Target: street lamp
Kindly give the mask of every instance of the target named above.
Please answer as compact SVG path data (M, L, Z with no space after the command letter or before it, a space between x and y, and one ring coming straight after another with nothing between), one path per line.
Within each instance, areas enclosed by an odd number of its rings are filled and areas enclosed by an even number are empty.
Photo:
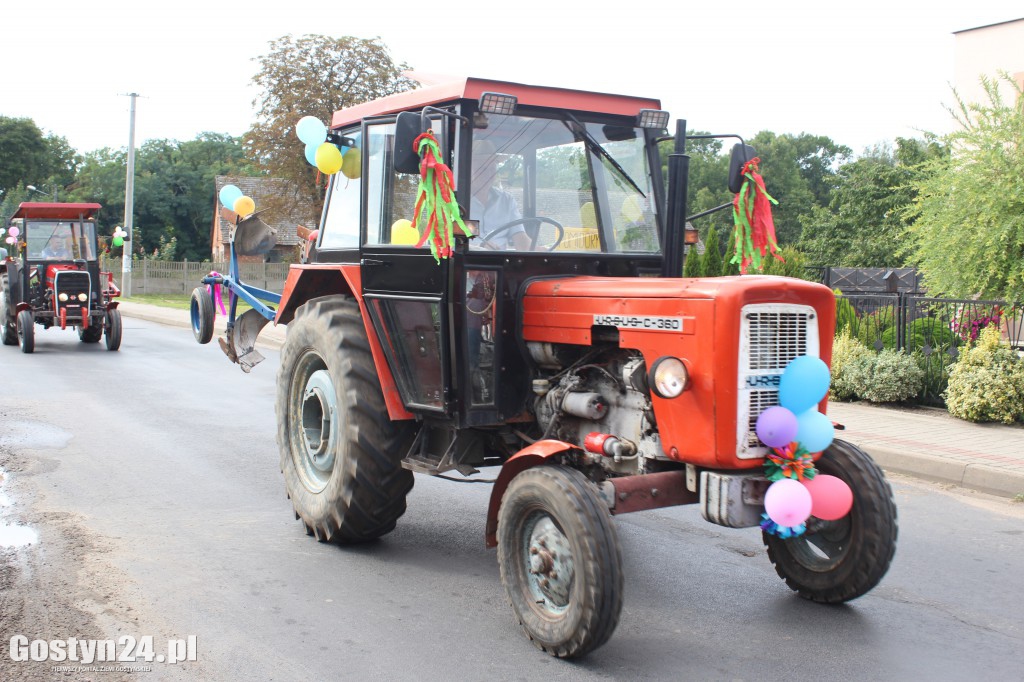
M49 193L43 191L36 187L32 185L27 185L26 189L36 192L45 196L49 197ZM53 200L55 204L58 200L58 190L57 186L54 186L53 193Z

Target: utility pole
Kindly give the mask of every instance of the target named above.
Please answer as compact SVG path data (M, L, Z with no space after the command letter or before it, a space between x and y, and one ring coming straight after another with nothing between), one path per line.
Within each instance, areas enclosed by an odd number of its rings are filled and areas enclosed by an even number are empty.
M124 227L127 234L124 244L122 263L122 279L121 284L122 294L127 297L131 297L132 251L134 190L135 122L136 99L139 95L133 92L126 95L131 98L130 111L130 127L128 148Z

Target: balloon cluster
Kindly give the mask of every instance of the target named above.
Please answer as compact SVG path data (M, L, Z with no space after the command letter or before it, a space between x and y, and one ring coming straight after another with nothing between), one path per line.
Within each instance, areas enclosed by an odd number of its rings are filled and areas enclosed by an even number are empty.
M296 125L296 134L305 145L305 157L308 163L326 175L333 175L339 172L352 180L361 176L361 156L359 150L354 148L339 147L332 142L327 141L327 127L319 120L312 116L305 116L300 119Z
M240 216L244 218L255 212L255 204L253 199L243 194L242 190L235 185L229 184L220 189L219 198L223 206L233 211Z
M112 243L113 247L122 247L124 243L124 239L129 235L121 226L117 226L113 234Z
M17 242L17 238L20 233L20 229L16 226L11 226L8 231L8 235L5 240L7 244L15 245ZM4 230L0 230L0 234L2 234Z
M810 516L825 520L836 520L846 515L852 506L853 496L849 486L839 478L816 473L811 454L827 449L834 437L834 428L830 420L817 410L817 404L826 396L830 383L829 368L819 358L800 356L789 363L782 374L779 386L779 405L768 408L759 415L756 425L756 432L760 440L774 450L766 458L765 466L768 479L774 481L765 493L765 513L761 527L767 532L785 538L800 535L805 531L805 523Z

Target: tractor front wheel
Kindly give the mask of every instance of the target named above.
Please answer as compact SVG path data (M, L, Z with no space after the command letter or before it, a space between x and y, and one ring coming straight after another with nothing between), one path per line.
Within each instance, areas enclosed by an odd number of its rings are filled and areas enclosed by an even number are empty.
M595 487L582 473L568 467L543 465L524 471L513 478L503 497L498 519L498 559L502 581L517 620L537 647L556 657L573 658L581 656L605 643L617 626L622 606L623 578L622 560L616 531L606 504Z
M842 603L864 595L878 584L889 568L895 551L897 532L896 508L890 487L882 471L866 453L852 444L836 439L815 465L820 473L838 477L849 485L853 493L853 505L846 517L833 521L823 521L812 516L807 523L807 530L802 536L786 539L764 533L763 538L769 557L780 577L804 599L825 603Z
M106 347L108 351L117 351L121 343L122 333L122 327L121 314L115 307L107 311L105 318L105 323L104 327Z
M34 350L34 316L31 310L22 310L17 317L17 332L22 352L31 354Z
M413 486L413 474L399 464L410 444L411 424L389 420L359 307L354 301L341 295L313 299L297 309L294 320L288 324L286 340L281 352L276 396L277 436L286 488L297 518L303 522L307 532L323 542L352 543L371 540L390 532L406 509L406 496Z
M88 327L78 326L78 333L80 341L84 343L97 343L103 337L103 324L99 322L94 318L90 317Z
M13 308L9 299L9 283L7 275L3 274L0 278L0 340L2 344L11 346L18 345L17 323Z

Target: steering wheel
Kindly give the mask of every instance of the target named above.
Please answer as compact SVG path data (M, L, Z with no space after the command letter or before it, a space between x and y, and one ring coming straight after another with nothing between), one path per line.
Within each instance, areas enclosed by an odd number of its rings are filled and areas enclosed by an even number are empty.
M481 238L477 245L480 247L494 249L496 248L492 242L497 236L508 231L512 228L519 225L529 223L536 223L538 228L541 223L548 223L554 226L558 231L558 236L554 243L550 246L543 250L550 251L554 250L563 240L565 232L564 227L556 221L550 218L540 216L521 218L511 221L490 232L486 237ZM529 251L535 251L540 233L539 228L531 239L529 247Z

